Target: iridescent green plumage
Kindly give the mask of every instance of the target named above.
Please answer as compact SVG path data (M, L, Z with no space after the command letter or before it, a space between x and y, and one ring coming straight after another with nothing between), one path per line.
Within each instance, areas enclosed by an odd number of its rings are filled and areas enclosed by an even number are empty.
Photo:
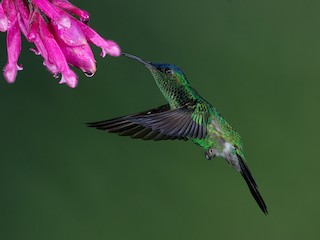
M242 174L253 196L264 213L267 214L267 208L257 188L257 186L244 160L243 147L241 141L240 136L232 127L218 112L215 108L198 94L196 90L191 87L184 74L178 67L172 64L156 64L145 61L131 54L123 53L124 56L137 60L146 66L151 72L160 90L169 103L163 106L147 111L114 119L88 124L92 127L125 136L129 136L146 140L166 140L171 139L186 140L190 140L204 149L206 158L211 159L216 156L220 156L226 159L236 170Z
M198 94L196 90L191 87L184 74L179 68L172 64L153 64L156 68L150 67L149 68L160 90L168 102L172 109L181 107L190 102L194 102L194 110L192 116L193 120L198 124L205 124L208 132L207 137L202 139L196 138L191 138L192 141L206 150L214 146L219 148L218 139L222 138L233 145L237 147L237 153L244 159L243 149L240 136L224 118L220 115L216 109ZM221 127L221 131L217 131L217 126ZM213 121L218 125L209 124L209 123ZM169 74L165 72L169 70Z

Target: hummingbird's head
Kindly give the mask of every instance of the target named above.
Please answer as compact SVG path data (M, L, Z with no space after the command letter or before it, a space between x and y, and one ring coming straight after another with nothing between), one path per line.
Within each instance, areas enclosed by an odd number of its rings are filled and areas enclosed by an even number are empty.
M176 66L172 64L163 64L153 63L143 60L136 56L125 53L121 54L125 56L135 60L141 63L147 67L150 71L154 78L159 88L159 89L170 104L175 107L186 103L190 100L190 96L194 91L189 84L183 72Z
M152 73L155 74L161 75L164 78L172 79L172 80L177 77L181 78L185 78L185 76L181 69L175 65L174 64L156 63L150 63L151 67L149 67L147 66Z
M180 68L173 64L153 63L144 60L136 56L126 53L122 53L123 56L133 59L141 63L147 67L151 72L157 82L168 83L188 84L188 83L184 74Z
M148 67L150 71L155 79L157 83L163 86L170 86L175 88L181 86L185 86L189 85L189 84L184 74L180 68L173 64L151 63L152 67Z

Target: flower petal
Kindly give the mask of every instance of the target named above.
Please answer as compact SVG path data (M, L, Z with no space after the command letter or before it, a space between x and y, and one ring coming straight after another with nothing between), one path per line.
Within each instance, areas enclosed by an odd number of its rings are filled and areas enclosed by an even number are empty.
M22 70L22 67L19 67L17 63L21 50L21 33L20 31L16 12L14 2L9 2L8 8L9 10L9 17L10 23L7 30L7 46L8 62L4 69L4 75L7 81L7 82L12 83L15 81L17 73L18 70Z
M16 64L10 63L12 64L8 63L5 67L4 69L4 73L5 79L6 79L8 83L13 83L15 81L17 74L17 72L23 69L22 67Z
M86 38L81 29L78 25L76 20L71 17L70 17L62 11L61 10L60 15L61 17L66 19L68 18L69 23L70 21L70 26L67 28L62 27L56 22L51 22L50 27L51 25L51 30L53 30L55 34L54 34L56 38L58 38L64 41L64 43L70 46L79 46L87 43L87 42Z
M59 13L57 12L57 8L52 5L48 0L33 0L32 2L47 16L51 19L53 20L57 20L60 19ZM67 26L68 24L66 21L64 25Z
M78 24L82 30L82 31L85 35L88 41L97 46L101 48L102 50L101 56L104 57L105 57L107 53L108 55L116 57L120 56L121 52L121 50L120 48L114 41L108 40L103 39L98 33L91 28L85 24L79 21L78 20Z
M39 17L39 26L41 39L47 52L49 62L54 64L62 75L62 77L60 83L65 83L69 86L73 88L76 87L77 83L77 77L75 73L70 69L68 65L65 57L61 49L51 33L50 32L47 25L46 24L42 18L43 17Z
M57 78L59 74L59 70L57 66L52 62L49 59L48 53L39 33L40 32L39 25L40 17L41 19L40 13L37 9L35 12L34 10L32 14L30 17L30 22L29 31L27 39L35 44L36 48L37 49L31 48L30 50L34 52L36 55L40 55L42 56L44 60L43 64L53 75L53 76Z
M33 42L37 37L37 36L39 33L39 23L40 13L36 8L36 10L32 12L30 17L29 18L29 24L28 22L29 27L28 32L27 39L29 42Z
M90 19L89 13L88 12L81 9L75 6L68 1L66 0L53 0L52 3L54 5L58 7L71 14L73 14L79 17L82 22L88 23Z
M0 31L3 32L7 31L8 25L8 20L6 15L2 6L2 3L0 3Z
M96 66L94 57L91 49L88 43L83 45L79 46L72 47L65 44L59 42L59 45L66 58L68 63L82 70L86 75L87 76L92 77L96 71Z
M29 17L29 8L28 8L23 0L16 0L16 6L18 13L18 18L20 29L26 38L27 38L28 33Z
M69 87L74 88L76 87L78 82L76 74L69 68L69 70L62 73L61 81L58 83L61 84L66 83Z
M36 55L40 55L42 56L44 60L43 64L55 77L58 76L59 72L58 68L54 63L50 62L48 55L48 53L42 40L38 34L37 34L33 42L36 46L36 49L31 49Z

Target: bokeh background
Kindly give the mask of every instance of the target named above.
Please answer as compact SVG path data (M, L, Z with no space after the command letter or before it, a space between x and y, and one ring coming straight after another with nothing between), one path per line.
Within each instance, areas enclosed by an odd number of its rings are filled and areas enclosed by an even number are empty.
M129 59L111 57L102 60L98 55L100 50L95 48L98 70L93 78L87 78L79 72L79 85L75 90L59 84L42 65L42 59L28 50L32 45L24 41L20 62L24 67L14 84L10 85L0 76L0 240L97 239L162 239L247 239L319 239L320 189L319 129L320 47L320 2L315 0L269 1L256 0L140 1L73 1L73 3L89 11L92 18L90 25L105 37L117 41L123 50L137 55L149 61L174 63L182 68L193 86L240 132L244 143L247 160L271 213L265 217L260 211L242 178L221 157L207 162L201 149L189 142L170 141L166 142L150 142L121 137L86 127L84 123L111 118L152 108L165 103L150 74L143 66ZM0 33L0 66L4 66L6 61L5 34Z

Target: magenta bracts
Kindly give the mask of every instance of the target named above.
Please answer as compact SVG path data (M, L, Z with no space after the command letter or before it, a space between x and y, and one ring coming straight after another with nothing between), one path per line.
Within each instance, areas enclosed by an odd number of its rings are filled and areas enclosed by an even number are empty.
M21 32L27 40L35 45L35 48L31 49L34 53L43 57L44 60L43 65L58 79L61 73L60 84L64 83L73 88L77 86L78 80L77 75L70 69L69 64L82 70L86 76L93 76L96 70L95 60L91 49L89 43L96 45L102 49L101 56L104 57L108 55L116 57L120 56L121 51L118 45L114 41L103 39L100 35L87 25L89 21L89 14L85 11L76 7L66 0L2 0L0 4L0 32L7 32L7 42L8 62L4 69L4 75L7 82L12 83L15 81L18 71L22 70L22 66L18 64L18 60L21 49Z

